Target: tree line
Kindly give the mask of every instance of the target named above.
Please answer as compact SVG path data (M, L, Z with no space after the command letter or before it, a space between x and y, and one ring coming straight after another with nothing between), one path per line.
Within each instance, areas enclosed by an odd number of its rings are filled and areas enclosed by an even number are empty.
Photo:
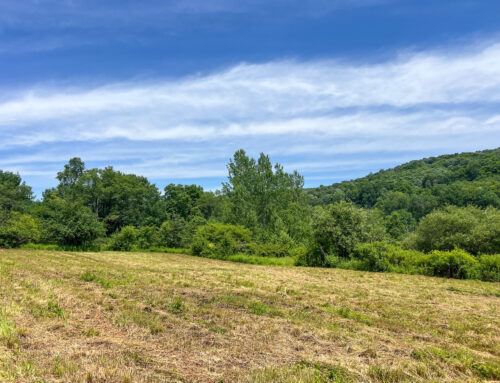
M72 158L57 175L58 185L45 191L40 201L34 199L31 188L23 182L19 174L0 170L0 247L14 247L44 244L70 249L145 250L188 249L194 255L225 259L237 255L242 259L246 256L261 259L292 257L297 265L343 267L377 271L389 271L492 280L498 280L500 271L500 149L444 156L412 162L356 180L314 189L304 189L304 178L297 172L288 172L279 164L273 164L268 155L262 154L256 159L249 157L244 150L237 151L227 165L228 177L218 192L205 191L201 186L169 184L161 191L145 177L120 172L111 167L88 169L80 158Z

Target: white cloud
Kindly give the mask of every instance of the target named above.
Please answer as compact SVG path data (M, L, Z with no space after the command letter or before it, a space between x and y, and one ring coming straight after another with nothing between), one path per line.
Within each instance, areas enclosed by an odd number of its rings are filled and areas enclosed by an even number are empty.
M282 61L263 64L242 64L217 73L174 80L160 80L111 84L94 88L31 88L15 98L4 98L0 102L0 166L37 171L26 159L32 158L34 163L46 159L60 166L62 156L80 155L91 161L109 160L122 168L155 177L219 177L224 171L224 164L235 149L244 147L255 153L261 150L272 153L291 164L307 163L305 171L313 170L315 160L320 170L334 154L418 152L470 150L498 145L500 141L500 43L492 43L478 47L469 47L459 52L426 52L402 55L390 61L371 65L356 65L338 61L322 61L306 62ZM33 152L27 157L5 154L27 148ZM46 152L46 146L57 148L52 154ZM297 156L315 158L298 161Z
M500 44L493 44L477 51L470 51L465 54L442 55L438 54L420 54L380 64L368 66L356 66L333 61L313 62L275 62L258 65L242 64L223 72L201 77L193 77L176 81L156 81L152 83L123 83L92 89L71 90L59 89L32 89L17 99L5 100L0 104L0 126L4 130L10 126L15 128L31 123L54 122L66 125L71 129L76 123L84 123L89 130L107 128L110 134L122 135L114 126L119 123L122 128L167 129L174 126L192 130L194 124L201 126L200 121L213 121L223 127L227 122L295 118L313 114L330 113L341 108L350 108L388 106L396 108L412 107L425 104L500 103ZM193 135L203 134L195 129Z

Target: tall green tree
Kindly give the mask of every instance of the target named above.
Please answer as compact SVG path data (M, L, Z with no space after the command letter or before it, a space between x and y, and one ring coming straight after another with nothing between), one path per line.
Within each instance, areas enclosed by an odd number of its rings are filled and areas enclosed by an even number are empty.
M198 206L198 202L203 194L203 189L201 186L193 185L181 185L169 184L164 189L164 195L165 207L167 214L170 218L175 217L179 217L187 221L192 216L197 215L201 215L201 212Z
M70 159L68 163L64 165L64 170L57 173L57 179L59 180L59 184L57 188L59 195L64 198L78 198L80 193L77 187L80 179L84 173L85 169L85 164L79 157L75 157Z
M260 240L279 241L280 238L287 237L299 242L305 241L308 237L310 230L310 217L305 195L303 191L304 178L296 172L290 173L285 172L282 166L278 163L273 166L268 156L261 153L257 161L248 157L244 150L238 150L228 164L228 182L223 183L223 193L228 203L225 215L226 222L233 224L242 225L252 230Z
M95 214L97 218L105 224L106 232L110 234L125 226L131 225L138 227L146 225L155 225L159 226L166 216L165 210L159 190L144 177L123 173L114 169L110 166L103 169L90 169L86 170L84 162L78 158L72 158L62 171L58 173L59 184L56 189L58 197L74 202L77 201L87 207Z
M9 213L12 211L24 212L28 210L32 204L33 198L31 187L27 186L22 180L19 174L0 170L0 220L9 218Z

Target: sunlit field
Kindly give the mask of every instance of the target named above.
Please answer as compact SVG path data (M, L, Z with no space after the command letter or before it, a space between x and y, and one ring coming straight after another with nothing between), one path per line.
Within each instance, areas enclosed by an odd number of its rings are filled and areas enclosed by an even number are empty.
M372 382L438 382L500 380L500 284L385 273L374 273L343 270L251 265L213 260L184 255L149 253L76 253L33 250L0 250L0 381L13 382Z

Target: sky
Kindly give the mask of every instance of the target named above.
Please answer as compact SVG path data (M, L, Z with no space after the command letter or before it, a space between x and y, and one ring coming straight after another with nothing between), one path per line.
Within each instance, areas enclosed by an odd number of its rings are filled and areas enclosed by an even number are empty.
M121 171L146 176L160 187L170 183L197 184L214 191L227 176L226 165L234 152L242 147L253 157L263 152L290 171L297 170L304 176L307 188L347 180L412 160L436 155L500 147L500 2L496 0L317 0L0 0L0 169L19 173L38 195L57 183L55 175L71 157L81 157L89 168L111 165Z

